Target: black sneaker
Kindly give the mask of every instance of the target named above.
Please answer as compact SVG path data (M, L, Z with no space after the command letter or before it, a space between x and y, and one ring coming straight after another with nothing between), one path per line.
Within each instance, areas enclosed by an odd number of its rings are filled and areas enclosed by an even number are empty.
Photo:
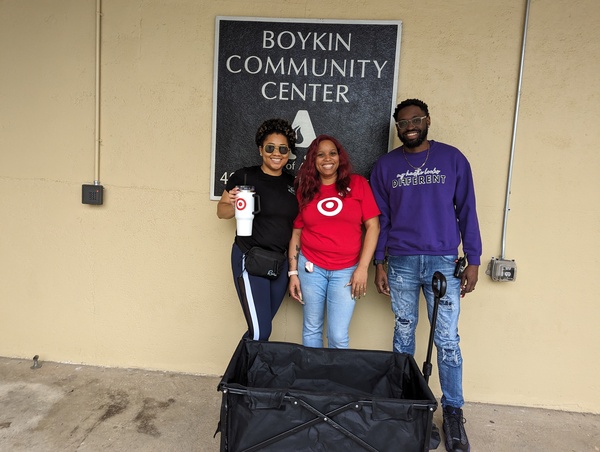
M446 450L450 452L468 452L471 450L464 426L466 420L464 419L462 409L449 406L443 408L443 428L445 435L445 442Z

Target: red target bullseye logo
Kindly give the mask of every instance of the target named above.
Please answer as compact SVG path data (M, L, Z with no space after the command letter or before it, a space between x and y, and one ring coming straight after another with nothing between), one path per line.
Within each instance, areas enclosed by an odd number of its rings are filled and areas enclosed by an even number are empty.
M327 198L322 200L317 204L317 208L322 215L327 216L334 216L338 214L342 209L343 204L341 200L338 198L331 197L333 198Z
M236 208L239 210L243 210L245 209L247 205L246 200L242 198L238 198L236 201Z

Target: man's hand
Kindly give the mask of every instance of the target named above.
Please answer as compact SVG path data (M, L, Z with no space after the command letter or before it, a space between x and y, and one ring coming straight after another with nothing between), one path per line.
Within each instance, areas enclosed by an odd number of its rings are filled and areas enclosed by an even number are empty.
M468 293L474 291L478 280L478 273L479 265L468 265L465 269L461 277L461 297L463 297Z
M382 263L376 266L376 273L374 282L378 292L385 295L390 296L390 289L389 287L387 273Z

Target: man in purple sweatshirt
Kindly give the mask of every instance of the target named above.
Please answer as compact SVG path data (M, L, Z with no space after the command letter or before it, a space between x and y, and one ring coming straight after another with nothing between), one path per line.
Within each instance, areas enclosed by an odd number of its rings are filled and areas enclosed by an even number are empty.
M431 121L427 105L419 99L407 99L397 106L394 113L398 136L404 145L379 158L373 169L370 180L380 212L380 233L374 260L376 268L375 284L379 293L389 295L395 317L393 345L396 352L414 354L420 290L424 292L430 317L433 306L432 276L437 271L443 273L447 281L447 292L440 302L434 340L437 350L437 361L442 392L443 422L446 450L451 451L470 451L470 445L464 428L462 378L462 358L459 344L458 323L461 298L475 289L482 250L471 169L466 157L457 149L446 144L426 139ZM468 263L460 278L454 276L460 242ZM387 273L384 265L387 260Z

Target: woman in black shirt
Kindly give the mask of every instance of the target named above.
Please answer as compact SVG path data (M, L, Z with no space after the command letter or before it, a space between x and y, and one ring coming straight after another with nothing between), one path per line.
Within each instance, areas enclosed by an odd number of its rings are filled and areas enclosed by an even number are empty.
M248 326L248 330L245 336L255 340L268 340L272 329L272 320L280 306L287 290L288 278L288 262L285 258L276 279L249 274L245 265L246 254L251 248L256 247L285 254L291 237L293 221L298 213L298 205L294 190L294 176L284 171L290 155L295 149L296 136L289 122L282 119L271 119L264 122L257 131L255 141L263 163L259 166L246 167L236 170L229 179L217 207L217 216L222 219L230 219L235 217L235 201L240 185L252 185L260 199L260 212L254 216L251 236L236 235L232 248L231 259L234 282Z

